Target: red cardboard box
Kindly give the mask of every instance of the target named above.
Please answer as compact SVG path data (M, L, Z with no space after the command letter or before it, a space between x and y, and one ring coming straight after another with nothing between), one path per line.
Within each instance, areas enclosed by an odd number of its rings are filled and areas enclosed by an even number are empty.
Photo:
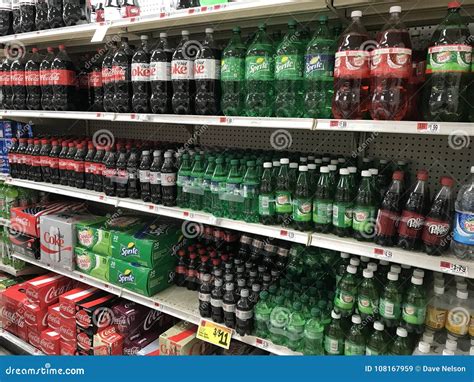
M87 355L93 355L94 351L93 350L93 334L89 333L78 328L77 331L77 350L80 354Z
M76 355L76 344L74 341L73 343L60 339L60 354L63 355Z
M58 303L59 304L52 305L48 307L48 311L47 320L48 327L58 332L60 327L60 304Z
M3 328L14 334L24 340L28 342L28 336L27 327L24 318L24 305L27 301L27 297L25 292L25 283L14 285L3 291L2 296L3 305L2 314Z
M81 301L94 295L98 290L92 287L88 288L83 287L79 287L59 296L60 312L61 317L66 318L75 319L76 308L76 304Z
M42 349L41 344L41 332L39 332L33 329L29 328L28 331L28 342L33 346L39 350L41 350Z
M29 302L24 304L24 315L25 323L28 325L29 329L33 330L39 333L48 327L47 322L48 312L48 308L42 309L37 305Z
M60 355L60 334L50 329L46 329L41 332L41 348L43 352L48 355Z
M71 342L76 342L77 340L76 321L73 319L65 319L61 317L60 320L59 330L57 332L60 334L61 340Z
M123 355L123 336L119 334L114 326L110 326L106 328L101 330L96 334L94 335L93 342L94 355Z
M79 303L76 307L76 322L78 329L85 331L92 332L89 334L94 334L103 328L105 328L113 324L113 313L111 308L118 298L113 295L107 294L104 296L99 296L98 298Z
M26 291L29 301L37 305L42 309L46 308L50 305L57 303L60 295L74 288L77 283L76 281L67 277L53 273L48 273L48 274L35 278L26 282Z

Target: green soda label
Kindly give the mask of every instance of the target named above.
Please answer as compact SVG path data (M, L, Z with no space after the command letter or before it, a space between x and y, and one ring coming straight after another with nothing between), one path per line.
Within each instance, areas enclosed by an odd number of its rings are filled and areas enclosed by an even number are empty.
M332 220L333 205L332 202L319 200L315 200L313 204L313 221L320 224L330 224Z
M256 185L243 185L243 197L246 198L252 198L256 196L257 194L257 189Z
M381 316L387 319L398 319L400 318L401 308L400 304L391 301L386 299L380 299L379 306L379 312Z
M402 317L404 321L410 324L419 325L423 324L425 320L426 312L426 308L424 307L420 307L412 304L406 303L403 307L402 313Z
M364 345L362 345L356 344L350 341L346 341L345 344L344 354L347 355L364 355L366 350Z
M221 81L245 81L245 62L244 58L234 57L226 57L221 60Z
M308 79L312 79L332 81L333 79L334 71L335 55L330 53L323 53L319 54L309 54L305 56L305 70L304 77Z
M258 202L259 210L259 215L268 216L273 216L275 213L275 202L272 197L271 197L267 195L259 195L259 204Z
M311 221L312 217L312 206L311 199L307 198L309 199L298 199L293 201L293 212L292 216L295 221L307 222Z
M380 353L376 350L372 349L368 347L367 346L365 354L369 356L380 355Z
M273 65L271 57L257 56L247 56L246 59L246 80L251 80L268 81L273 80L274 76Z
M352 226L354 230L364 233L369 234L373 233L374 225L375 207L356 207L353 211L353 219Z
M275 79L280 80L298 80L302 78L303 74L302 67L303 69L303 61L302 56L298 55L280 55L276 56L275 63Z
M469 72L471 64L472 46L461 44L454 44L452 45L443 45L430 47L428 51L428 56L426 72L428 74L435 73L458 72Z
M275 208L277 213L292 213L292 206L291 193L287 191L279 191L277 192L276 193L276 204Z
M343 350L343 341L342 339L338 339L327 336L325 336L324 341L324 349L327 354L331 354L335 355L342 354Z
M352 208L350 203L338 202L333 205L332 220L333 225L339 228L350 228L352 225L353 213Z
M360 313L371 315L378 311L378 301L374 301L369 298L368 296L360 295L358 297L358 309Z
M355 302L355 298L354 294L338 289L336 293L334 304L339 308L343 310L352 310L353 307Z

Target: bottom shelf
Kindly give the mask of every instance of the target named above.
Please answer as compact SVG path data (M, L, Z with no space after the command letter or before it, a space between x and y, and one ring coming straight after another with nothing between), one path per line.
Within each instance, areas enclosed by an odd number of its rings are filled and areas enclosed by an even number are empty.
M20 254L13 254L12 256L34 265L66 276L110 293L137 303L160 311L183 320L199 325L200 321L198 295L197 291L190 291L183 287L172 286L161 292L151 297L147 297L81 273L76 271L70 271L63 269L55 268ZM233 338L244 343L251 345L277 355L301 355L301 353L295 352L283 346L275 345L271 341L253 336L241 336L233 331Z
M11 351L15 353L20 355L24 354L31 355L44 355L44 353L18 337L7 331L0 328L0 343L6 348Z
M11 266L0 263L0 271L3 272L7 273L16 277L30 275L41 274L45 272L42 268L39 268L35 266L29 266L24 268L20 270L18 270Z

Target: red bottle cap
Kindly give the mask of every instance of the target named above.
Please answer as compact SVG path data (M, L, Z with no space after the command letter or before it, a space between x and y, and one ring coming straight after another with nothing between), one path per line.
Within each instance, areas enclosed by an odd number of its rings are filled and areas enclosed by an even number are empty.
M392 176L393 181L394 180L398 180L399 181L403 180L404 176L404 172L402 171L395 171Z
M454 183L454 179L448 176L443 176L442 178L441 176L440 182L442 186L453 187Z
M448 3L448 9L456 8L460 8L461 6L461 4L457 1L453 1Z
M32 52L35 53L39 52L38 51L38 48L34 47L33 49L32 47Z
M58 141L57 140L53 140L52 143L52 145L58 145Z
M66 141L64 141L61 143L62 147L67 147L68 146L68 142Z
M208 261L208 257L206 256L202 256L201 258L201 262L204 263L206 263Z
M73 142L71 142L67 145L70 147L74 147L75 145L75 143Z
M182 257L186 256L186 252L183 250L179 250L178 252L178 256Z
M54 48L52 47L47 47L47 51L51 53L54 52Z
M90 150L94 148L94 146L93 142L89 142L88 145L88 149Z
M214 266L218 266L220 264L220 260L216 258L212 260L212 262Z
M28 144L33 144L34 140L35 139L29 138L27 141Z
M428 171L426 170L419 170L417 174L417 180L423 181L427 181L429 177Z
M189 256L190 259L194 259L198 256L194 253L191 253Z
M48 139L42 139L41 142L42 145L44 145L48 143Z
M61 44L60 46L59 44L59 50L65 50L65 45Z

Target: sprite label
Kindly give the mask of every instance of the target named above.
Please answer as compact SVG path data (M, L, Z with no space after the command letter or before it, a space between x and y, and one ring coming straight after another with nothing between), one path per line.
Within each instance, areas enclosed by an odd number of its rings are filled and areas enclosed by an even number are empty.
M259 195L259 201L258 205L259 211L259 215L268 216L273 216L275 213L275 201L270 196L266 195Z
M333 81L335 57L334 54L323 53L321 54L309 54L305 56L305 78L310 79Z
M386 299L380 299L380 304L379 311L381 316L387 319L399 319L400 315L401 308L399 303L397 303L390 301Z
M351 205L350 203L337 202L333 205L332 220L333 225L339 228L351 228L352 224L353 215Z
M352 310L355 301L355 297L353 294L346 291L341 290L337 290L334 303L337 307L343 310Z
M428 56L426 72L427 74L434 73L459 72L469 72L471 64L472 46L461 44L454 44L452 45L443 45L430 47L428 51Z
M311 200L312 199L309 198L305 199L298 199L293 201L293 214L292 216L295 221L307 222L311 221L312 217L312 205Z
M303 75L302 71L303 63L301 55L281 55L276 57L275 62L275 79L280 80L297 80L301 79Z
M279 191L277 192L276 193L276 204L275 208L277 213L292 213L292 206L291 193L287 191Z
M313 204L313 220L315 223L322 224L330 224L332 220L333 204L329 201L315 200Z
M410 324L419 325L423 324L425 320L426 312L426 308L406 303L408 304L404 304L402 313L402 317L404 321Z
M246 59L246 80L250 80L267 81L273 80L274 74L273 65L271 57L259 56L247 56Z
M234 57L228 57L221 60L221 81L245 81L245 62L244 58Z

